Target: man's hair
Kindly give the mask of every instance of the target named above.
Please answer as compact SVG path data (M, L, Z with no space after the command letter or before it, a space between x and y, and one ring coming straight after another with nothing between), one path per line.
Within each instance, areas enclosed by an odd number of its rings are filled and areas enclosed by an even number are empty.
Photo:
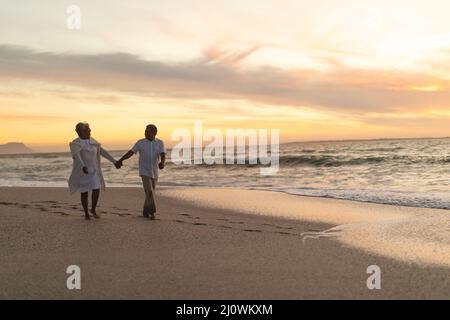
M146 129L150 130L152 132L156 135L158 130L157 131L157 127L153 124L150 124L146 126Z
M81 131L82 131L84 127L88 126L89 124L85 122L80 122L75 126L75 130L79 136L81 135Z

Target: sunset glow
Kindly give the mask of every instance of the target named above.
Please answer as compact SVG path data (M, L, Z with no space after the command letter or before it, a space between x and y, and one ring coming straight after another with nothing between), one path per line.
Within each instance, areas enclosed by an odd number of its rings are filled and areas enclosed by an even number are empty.
M448 136L450 117L450 21L448 17L450 3L444 0L348 1L327 0L318 2L304 1L134 1L130 3L99 1L42 1L34 2L20 0L12 2L3 1L0 17L0 144L19 140L38 150L64 150L75 134L74 127L78 121L88 121L91 125L94 137L113 148L128 148L132 142L141 137L146 123L158 124L161 136L170 147L170 134L176 128L192 128L194 120L202 120L205 126L217 128L279 128L281 142L312 140ZM81 30L71 30L66 27L66 7L76 3L81 9Z

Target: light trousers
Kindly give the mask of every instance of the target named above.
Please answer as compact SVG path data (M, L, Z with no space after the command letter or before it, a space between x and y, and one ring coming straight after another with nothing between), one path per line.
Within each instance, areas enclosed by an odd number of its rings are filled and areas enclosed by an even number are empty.
M156 212L155 190L156 188L157 178L153 178L146 176L141 176L144 190L145 194L145 201L143 211L143 216L154 215Z

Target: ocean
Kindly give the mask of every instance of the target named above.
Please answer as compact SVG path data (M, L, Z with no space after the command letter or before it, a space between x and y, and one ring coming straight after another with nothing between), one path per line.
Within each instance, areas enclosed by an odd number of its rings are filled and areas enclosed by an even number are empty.
M356 141L303 142L280 145L280 167L278 173L271 176L262 176L258 165L176 165L169 162L161 174L159 184L164 186L240 188L277 191L297 195L343 199L366 202L421 207L450 209L450 138L436 139L386 140ZM46 153L44 154L0 155L0 186L67 187L67 181L73 163L69 153ZM103 169L107 186L140 186L141 182L138 173L137 165L138 156L133 156L119 171L103 158ZM119 158L125 151L111 151L112 156Z

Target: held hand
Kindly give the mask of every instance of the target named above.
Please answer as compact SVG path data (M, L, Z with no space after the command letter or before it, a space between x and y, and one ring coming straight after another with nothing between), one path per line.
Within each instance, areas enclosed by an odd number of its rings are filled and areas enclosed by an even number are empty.
M159 169L162 169L160 170L164 169L165 165L163 162L160 162L159 165Z
M119 169L121 168L123 164L122 161L120 161L120 160L116 162L115 165L116 168Z
M89 172L87 167L85 165L82 169L82 171L86 174L90 173Z

